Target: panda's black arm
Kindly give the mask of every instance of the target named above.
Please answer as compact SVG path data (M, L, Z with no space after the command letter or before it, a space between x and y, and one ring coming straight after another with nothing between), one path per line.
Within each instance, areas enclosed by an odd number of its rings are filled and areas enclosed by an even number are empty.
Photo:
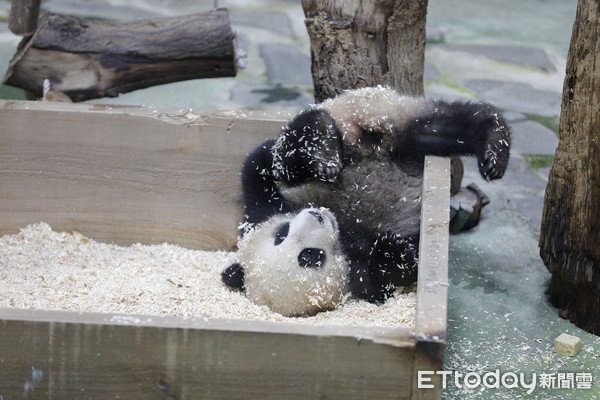
M397 287L411 285L417 281L417 268L418 238L405 237L387 232L377 236L369 251L357 250L353 248L345 249L346 255L349 261L350 268L349 283L352 294L356 297L378 304L384 303L394 292Z
M462 155L473 155L477 157L480 173L485 179L492 180L502 177L508 164L510 145L510 129L502 116L493 106L483 103L434 101L428 103L424 110L415 118L407 122L404 129L394 136L392 150L395 156L400 159L409 156L437 155L441 156Z
M274 169L278 179L288 185L295 186L314 181L329 182L334 180L343 167L342 160L342 140L341 135L332 116L326 110L310 108L299 113L286 124L273 147Z
M273 173L273 158L271 149L275 140L268 140L255 149L246 159L242 168L241 176L246 222L256 224L264 221L274 214L289 212L290 208L288 204L281 195L275 183L275 179Z

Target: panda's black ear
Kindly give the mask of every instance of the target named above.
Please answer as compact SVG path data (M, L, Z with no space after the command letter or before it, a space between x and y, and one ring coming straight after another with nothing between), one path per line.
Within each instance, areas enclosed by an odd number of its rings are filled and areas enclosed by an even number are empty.
M244 270L241 264L238 263L234 263L223 271L221 275L222 277L222 281L227 285L233 288L243 291L245 290L244 283Z

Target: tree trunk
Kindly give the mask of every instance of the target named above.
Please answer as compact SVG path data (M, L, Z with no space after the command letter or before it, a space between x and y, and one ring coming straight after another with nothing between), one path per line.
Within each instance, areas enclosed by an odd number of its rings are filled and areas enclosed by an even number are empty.
M427 0L377 0L371 1L349 0L328 1L314 0L302 0L307 29L311 40L312 71L316 101L320 102L328 98L333 97L345 90L384 84L394 88L401 93L409 95L423 95L423 72L425 41L425 23Z
M156 85L190 79L231 76L236 74L234 43L227 10L221 9L206 13L199 13L177 17L121 22L100 21L47 13L41 20L33 37L23 39L16 54L11 62L5 77L5 84L19 87L41 98L44 78L49 80L53 90L65 93L75 102L105 96L114 97L118 94Z
M540 241L540 254L552 276L550 295L561 309L560 314L587 331L600 335L600 111L600 7L597 0L579 0L568 59L564 84L560 128L560 140L546 190Z
M36 30L41 0L12 0L9 21L9 28L14 35L27 36L32 35Z

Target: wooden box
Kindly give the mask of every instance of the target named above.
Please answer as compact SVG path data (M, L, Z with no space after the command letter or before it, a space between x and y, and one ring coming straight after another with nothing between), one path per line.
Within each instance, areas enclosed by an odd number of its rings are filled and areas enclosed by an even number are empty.
M419 371L441 370L446 331L449 160L428 156L425 165L416 324L415 328L364 328L304 326L270 322L12 309L0 309L0 398L81 399L367 399L439 399L441 390L439 376L426 374L419 383ZM120 244L169 242L190 248L231 249L235 244L238 224L242 218L239 181L240 166L247 153L266 138L276 136L288 115L256 112L216 112L204 114L192 110L15 101L0 101L0 234L12 234L28 224L45 221L56 230L75 230L95 240ZM417 388L434 384L435 388Z

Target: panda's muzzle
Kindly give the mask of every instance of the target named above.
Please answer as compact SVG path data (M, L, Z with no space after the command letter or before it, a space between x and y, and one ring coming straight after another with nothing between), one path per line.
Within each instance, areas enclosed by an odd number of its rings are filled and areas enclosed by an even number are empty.
M319 268L323 266L326 260L326 254L324 250L319 248L305 248L299 253L298 258L298 262L301 267L306 268Z

